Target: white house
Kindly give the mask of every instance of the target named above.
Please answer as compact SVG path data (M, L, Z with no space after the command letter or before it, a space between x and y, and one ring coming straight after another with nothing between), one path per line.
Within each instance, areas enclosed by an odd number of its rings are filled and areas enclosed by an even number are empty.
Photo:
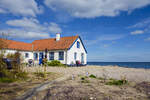
M31 43L27 43L10 40L7 40L3 39L7 44L7 48L4 48L7 55L9 53L14 53L18 51L20 52L24 60L24 62L28 62L29 59L31 59L36 63L40 63L40 60L46 56L44 55L47 55L47 57L48 61L57 60L59 60L61 63L69 65L71 64L75 64L77 60L78 61L79 61L83 64L87 64L87 52L85 47L80 37L80 36L62 37L61 38L59 33L57 33L56 36L56 38L52 38L46 39L36 40ZM47 54L44 52L47 51Z

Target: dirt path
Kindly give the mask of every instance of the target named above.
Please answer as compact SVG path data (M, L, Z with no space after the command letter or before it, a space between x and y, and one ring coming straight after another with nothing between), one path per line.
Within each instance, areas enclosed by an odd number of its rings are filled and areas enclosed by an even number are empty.
M30 100L32 98L34 98L32 97L36 95L34 94L37 94L39 92L51 87L52 84L63 81L67 80L69 77L70 76L65 75L67 76L64 76L60 78L56 79L52 81L48 81L36 87L29 90L21 96L15 99L16 100Z

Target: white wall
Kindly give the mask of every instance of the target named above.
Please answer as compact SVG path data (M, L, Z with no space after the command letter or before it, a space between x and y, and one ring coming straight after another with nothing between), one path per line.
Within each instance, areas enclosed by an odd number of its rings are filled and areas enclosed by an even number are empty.
M64 50L56 50L54 51L53 49L52 51L48 51L47 53L47 57L48 61L52 61L50 60L49 59L49 52L54 52L54 60L58 60L62 63L65 64L66 64L66 59L67 59L65 55L66 55L66 51ZM35 61L33 62L38 63L39 63L39 56L40 52L42 52L44 55L45 58L45 52L44 51L35 51L32 53L38 53L38 59ZM63 51L64 53L64 60L59 60L59 53L59 52ZM34 57L32 58L34 59Z
M66 64L66 58L65 54L66 56L66 51L64 50L57 50L53 51L48 51L47 57L48 55L48 59L50 62L49 57L49 52L54 52L54 60L58 60L62 63L65 64ZM62 52L60 51L64 52L64 60L59 60L59 53L60 52Z
M23 62L28 62L29 59L33 59L33 53L30 51L19 51L20 54L21 52L21 57L23 60ZM17 52L17 50L14 50L9 49L5 50L5 56L8 54L13 54ZM29 57L27 58L25 58L25 53L28 53L29 55Z
M76 61L77 60L79 60L81 63L81 55L83 52L84 56L84 64L87 64L87 54L82 44L80 38L77 39L77 40L73 45L67 52L67 64L72 64L72 61L75 65ZM77 41L79 41L80 43L80 48L77 48ZM74 58L74 54L76 51L77 55L77 59L75 60Z

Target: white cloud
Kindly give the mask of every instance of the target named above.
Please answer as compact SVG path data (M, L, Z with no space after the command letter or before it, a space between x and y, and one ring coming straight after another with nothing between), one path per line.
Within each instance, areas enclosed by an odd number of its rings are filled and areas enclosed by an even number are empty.
M21 18L23 19L18 19L10 20L6 21L6 24L10 26L11 28L0 30L0 32L9 33L9 36L13 38L17 38L32 39L47 38L51 37L50 36L50 34L52 34L56 32L60 32L62 31L58 24L54 23L47 23L41 24L37 19L33 18Z
M4 33L7 34L8 38L10 38L17 39L15 38L24 39L38 39L49 38L50 37L48 33L44 33L40 32L41 33L36 32L32 32L18 29L9 29L5 30L0 30L0 33Z
M119 14L121 10L122 11L129 11L131 12L132 10L146 6L150 4L150 0L45 0L45 3L47 6L48 7L55 11L63 11L68 13L73 16L77 17L86 18L92 18L102 16L115 16Z
M36 16L36 14L39 14L43 12L43 9L40 5L39 7L36 2L34 1L36 0L0 0L0 13L7 12L7 13L11 13L15 15L30 16Z
M37 19L33 18L24 18L20 19L10 20L6 21L6 24L11 25L9 26L20 27L27 30L39 31L40 30L41 31L42 29L42 31L47 29L42 25L41 25Z
M144 40L146 41L150 41L150 37L149 37Z
M137 30L132 32L131 31L131 35L133 35L144 34L144 31L142 30Z
M0 8L0 13L6 13L6 11Z
M55 33L61 33L62 31L60 27L59 28L58 24L52 22L51 24L50 22L49 30L50 32Z

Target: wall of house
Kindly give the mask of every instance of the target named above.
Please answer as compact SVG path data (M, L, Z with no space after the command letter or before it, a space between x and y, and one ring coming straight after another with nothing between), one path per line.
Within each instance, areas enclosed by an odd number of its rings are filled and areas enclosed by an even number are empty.
M30 51L19 51L19 52L21 55L22 62L25 62L23 63L28 62L29 59L33 59L33 53ZM5 50L5 56L8 54L13 54L17 52L17 50L14 50L9 49ZM29 55L29 57L27 58L25 58L25 53L28 53Z
M50 52L54 52L54 60L58 60L62 63L65 64L66 64L66 59L67 59L65 55L66 55L66 51L64 50L56 50L54 51L53 49L52 51L48 51L47 56L48 61L52 61L49 59L49 54ZM44 51L35 51L32 53L38 53L38 59L33 62L38 63L39 63L39 56L40 52L42 52L45 56L45 52ZM59 52L63 51L64 53L64 60L59 60L59 53Z
M82 45L80 38L77 39L77 40L73 45L67 52L67 64L70 65L71 64L75 64L77 60L81 62L81 55L83 52L84 56L84 64L87 64L87 54L83 46L83 43ZM79 41L80 43L80 48L77 48L77 41ZM78 58L74 59L74 55L75 51L77 53L77 57Z

